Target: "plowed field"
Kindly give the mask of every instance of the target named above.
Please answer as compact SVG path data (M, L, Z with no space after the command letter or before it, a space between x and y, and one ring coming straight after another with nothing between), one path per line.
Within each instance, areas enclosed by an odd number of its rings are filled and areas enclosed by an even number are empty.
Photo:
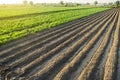
M7 44L0 47L0 72L1 80L119 80L120 78L120 25L120 9L116 8L108 10L99 13L76 20L57 27L34 34Z

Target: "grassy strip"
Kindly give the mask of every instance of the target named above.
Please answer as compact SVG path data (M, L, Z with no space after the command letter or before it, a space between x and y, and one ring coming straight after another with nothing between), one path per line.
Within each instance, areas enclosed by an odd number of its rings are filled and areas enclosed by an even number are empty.
M87 7L55 7L51 6L47 7L43 6L26 6L22 5L24 6L21 5L17 6L19 5L14 6L16 5L11 6L13 5L9 6L0 6L0 18L5 17L17 16L29 14L35 14L33 13L37 14L35 13L41 13L55 11L63 10L76 9L85 8L89 8Z

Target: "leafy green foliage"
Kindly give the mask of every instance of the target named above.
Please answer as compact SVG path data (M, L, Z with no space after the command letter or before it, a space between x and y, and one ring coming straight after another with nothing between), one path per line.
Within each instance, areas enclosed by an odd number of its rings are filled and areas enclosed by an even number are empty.
M98 1L94 1L94 4L97 5L98 3Z
M120 6L120 1L116 1L115 3L117 7Z
M64 3L63 1L62 1L60 1L60 5L62 5L63 7Z
M38 15L31 16L27 17L19 18L5 20L1 20L0 23L0 44L3 44L9 41L25 36L29 34L31 34L42 30L51 28L66 22L79 18L90 15L91 14L96 13L107 9L109 8L83 8L85 9L72 10L60 12L51 13Z

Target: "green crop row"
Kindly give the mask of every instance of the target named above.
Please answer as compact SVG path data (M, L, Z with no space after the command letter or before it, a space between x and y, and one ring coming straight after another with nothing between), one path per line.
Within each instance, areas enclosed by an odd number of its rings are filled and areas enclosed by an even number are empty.
M109 8L85 8L87 9L74 10L70 11L58 12L54 13L44 14L33 16L16 19L5 20L1 20L0 23L0 44L3 44L9 41L25 36L29 34L37 32L42 30L51 28L66 22L79 18L90 15L91 14L96 13L107 9Z

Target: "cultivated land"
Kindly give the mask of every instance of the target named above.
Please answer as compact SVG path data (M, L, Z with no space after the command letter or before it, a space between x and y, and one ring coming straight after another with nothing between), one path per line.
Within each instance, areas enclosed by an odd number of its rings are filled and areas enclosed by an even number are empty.
M1 4L0 9L0 18L3 17L19 16L21 16L30 14L34 14L35 12L35 14L39 13L43 13L56 11L65 10L75 9L86 8L91 8L89 7L80 7L82 6L78 7L61 7L57 6L59 7L49 6L43 6L37 5L39 6L36 5L32 6L18 5L10 5L6 6L8 5L4 6L5 5L2 6Z
M0 45L4 44L8 42L19 38L27 35L41 31L47 29L49 29L56 26L72 20L77 19L82 17L87 16L91 14L106 10L107 8L89 8L73 7L42 7L38 7L38 10L37 7L16 7L11 9L11 7L3 8L0 7L0 38ZM27 10L29 11L24 11Z
M58 27L55 27L48 30L45 30L18 40L9 43L0 47L0 73L1 78L6 78L6 80L12 79L19 80L119 80L120 70L120 17L120 9L115 8L117 9L112 9L99 13L86 17L67 23Z

